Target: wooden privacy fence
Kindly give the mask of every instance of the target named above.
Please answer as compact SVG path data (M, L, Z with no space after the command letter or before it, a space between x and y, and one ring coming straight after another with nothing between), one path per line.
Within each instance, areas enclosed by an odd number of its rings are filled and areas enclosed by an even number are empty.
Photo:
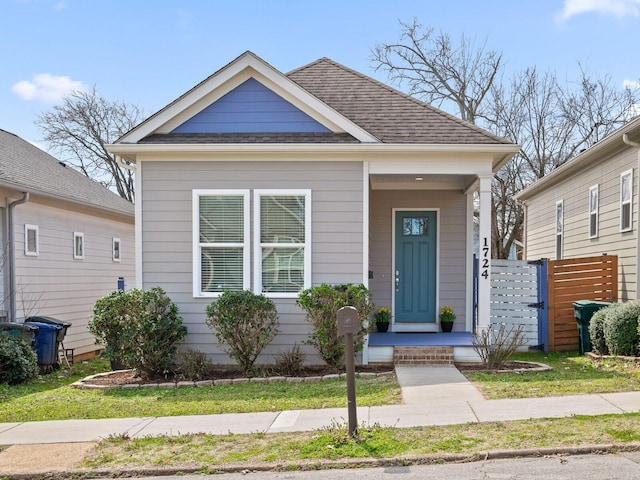
M547 278L548 284L546 306L548 310L548 346L550 351L578 351L578 339L577 326L574 314L573 302L580 300L587 300L613 302L618 302L618 258L614 255L602 255L603 256L548 261L547 272Z
M490 312L492 325L504 323L507 327L523 325L528 345L541 347L546 351L578 351L578 334L573 305L575 301L582 300L618 302L618 258L614 255L602 255L602 256L557 260L544 259L532 262L512 260L492 260L491 281L491 305ZM474 304L477 305L477 282L474 282ZM477 267L473 276L477 276Z

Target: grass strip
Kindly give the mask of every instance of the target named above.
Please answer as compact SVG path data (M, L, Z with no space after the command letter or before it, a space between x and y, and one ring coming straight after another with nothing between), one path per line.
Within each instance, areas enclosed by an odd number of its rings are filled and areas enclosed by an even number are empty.
M497 450L525 450L546 448L576 447L592 445L636 443L640 441L640 413L615 415L580 416L558 419L546 419L403 429L375 427L359 429L358 438L349 439L345 425L336 425L312 432L277 434L258 433L246 435L191 435L172 437L150 437L135 439L112 437L102 441L84 462L83 466L96 469L142 467L153 468L164 467L207 470L232 464L242 464L249 468L291 464L350 459L385 459L438 454L459 454L478 455Z
M571 395L624 392L640 390L640 368L632 362L625 362L621 360L612 360L597 362L576 353L517 353L510 360L530 361L544 363L553 367L551 371L515 373L497 373L467 371L463 372L488 399L526 398Z

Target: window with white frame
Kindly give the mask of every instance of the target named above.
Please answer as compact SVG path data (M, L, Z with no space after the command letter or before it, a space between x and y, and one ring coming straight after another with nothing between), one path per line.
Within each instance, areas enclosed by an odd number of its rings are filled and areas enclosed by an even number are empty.
M556 230L556 242L555 246L556 252L556 259L559 260L563 258L563 221L564 223L563 214L563 200L561 200L556 203L556 214L555 218Z
M254 281L256 293L286 297L295 297L300 292L310 286L310 265L311 253L310 249L311 229L311 190L256 190L254 194L254 266Z
M112 240L112 261L115 262L120 262L121 260L121 239L119 238L115 238L115 236Z
M595 185L589 188L589 238L598 238L598 228L599 206L599 185Z
M39 256L39 233L38 226L36 225L25 224L24 238L25 248L25 256Z
M632 209L633 187L633 170L629 170L622 173L620 177L620 232L632 231Z
M248 190L193 190L193 232L194 296L207 296L214 297L226 290L237 291L250 288L250 203Z
M84 234L80 232L73 232L73 258L80 260L84 259Z

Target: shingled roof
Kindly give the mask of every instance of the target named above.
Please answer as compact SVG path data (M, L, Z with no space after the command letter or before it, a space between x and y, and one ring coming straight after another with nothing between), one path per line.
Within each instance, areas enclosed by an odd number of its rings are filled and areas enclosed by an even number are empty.
M130 216L134 216L134 205L72 168L67 166L52 156L14 134L0 129L0 186L22 191L48 196L86 206L90 206L109 211Z
M286 76L293 81L384 143L451 144L507 144L512 143L480 128L418 100L372 78L346 67L327 58L322 58L310 64L289 72Z

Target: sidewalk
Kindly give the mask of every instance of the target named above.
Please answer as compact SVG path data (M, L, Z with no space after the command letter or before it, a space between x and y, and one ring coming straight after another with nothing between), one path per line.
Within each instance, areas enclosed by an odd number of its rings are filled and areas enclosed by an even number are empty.
M357 408L358 424L404 427L443 425L541 418L640 412L640 392L500 400L486 400L470 382L454 367L396 367L396 373L403 392L403 405L364 407ZM340 408L256 413L82 420L48 421L0 424L0 445L24 445L95 442L110 436L126 435L136 437L198 433L219 434L266 433L308 431L347 421L347 408ZM0 475L11 453L12 447L0 453Z

